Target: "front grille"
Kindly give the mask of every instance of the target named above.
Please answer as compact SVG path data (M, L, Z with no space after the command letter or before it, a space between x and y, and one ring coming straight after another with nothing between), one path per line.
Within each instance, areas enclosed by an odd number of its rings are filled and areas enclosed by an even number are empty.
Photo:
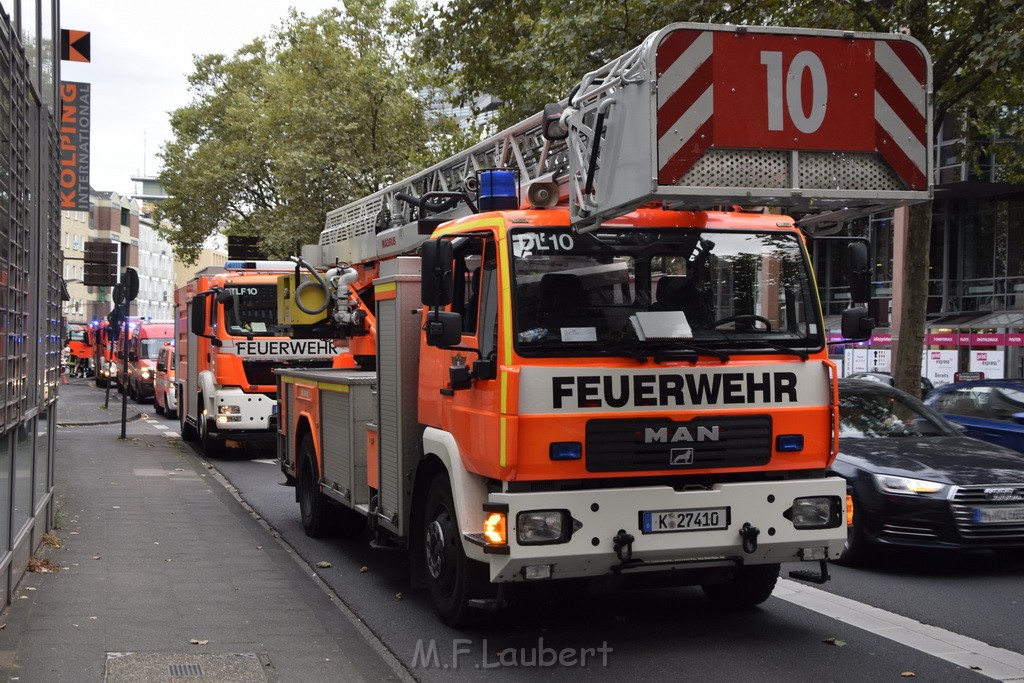
M1011 484L1007 485L974 485L958 487L950 504L956 525L961 536L966 542L1013 542L1024 541L1024 518L1010 521L988 522L979 521L975 510L1024 510L1024 484Z
M701 417L690 421L674 421L670 419L589 420L586 429L586 467L589 472L680 470L757 466L767 464L771 458L772 423L770 416Z
M277 381L272 369L279 368L302 369L315 369L331 367L333 360L329 358L320 358L318 359L279 359L275 360L259 359L244 359L242 363L246 378L249 385L276 385Z

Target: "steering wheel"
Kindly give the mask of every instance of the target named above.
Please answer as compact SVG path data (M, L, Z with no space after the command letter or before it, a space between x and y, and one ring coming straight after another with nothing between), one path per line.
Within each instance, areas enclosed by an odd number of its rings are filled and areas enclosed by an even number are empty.
M753 314L742 314L719 319L712 322L708 325L708 329L714 329L730 322L746 322L751 324L755 323L759 323L763 325L766 333L772 331L771 322L766 318L762 316Z

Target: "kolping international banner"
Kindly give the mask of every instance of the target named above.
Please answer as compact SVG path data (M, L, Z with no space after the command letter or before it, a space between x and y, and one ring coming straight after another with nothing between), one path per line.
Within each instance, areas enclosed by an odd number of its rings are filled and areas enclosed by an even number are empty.
M60 170L59 182L60 209L72 211L89 211L89 178L91 99L91 83L62 81L60 87L61 113L59 124Z

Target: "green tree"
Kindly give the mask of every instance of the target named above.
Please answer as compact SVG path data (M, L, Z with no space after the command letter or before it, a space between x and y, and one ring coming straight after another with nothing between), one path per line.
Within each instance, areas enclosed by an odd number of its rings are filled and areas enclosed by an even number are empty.
M470 107L480 95L493 95L503 103L495 124L501 129L540 111L546 103L563 100L584 75L640 44L648 34L672 22L756 23L768 19L768 15L756 9L757 3L741 2L734 5L708 0L621 0L614 2L598 2L535 0L454 0L434 3L425 13L417 48L435 88L447 93L454 101Z
M165 166L159 177L170 198L159 207L159 215L175 225L165 233L179 258L194 263L205 239L224 223L229 233L259 235L261 246L273 257L295 253L297 244L316 242L328 211L373 192L429 162L432 158L425 141L446 124L427 119L424 102L412 92L415 76L406 63L416 6L413 0L400 0L386 6L363 0L349 0L343 11L331 9L311 18L293 11L269 37L256 39L231 56L208 55L195 58L195 70L189 80L194 102L172 113L173 139L161 150Z
M625 0L602 2L527 0L508 4L494 0L456 0L435 4L427 14L418 46L437 84L468 105L478 94L491 93L505 102L497 123L506 126L541 109L544 103L559 100L588 72L640 43L647 34L675 21L794 26L881 32L907 32L922 43L932 56L934 94L933 129L936 134L947 117L957 121L967 142L961 152L966 160L994 155L1002 165L1005 180L1024 182L1024 15L1017 0L767 0L758 2L714 3L703 0ZM904 265L903 306L899 312L901 335L896 352L897 384L911 393L918 392L930 267L931 203L911 207L907 240L913 247Z
M1024 183L1024 154L1020 143L1024 140L1024 80L1020 74L1024 59L1024 16L1015 0L947 0L940 2L921 0L830 2L802 1L795 3L780 3L779 12L795 25L877 31L904 31L920 41L932 57L934 98L932 123L935 136L944 121L954 122L966 141L960 152L961 158L970 160L993 155L1003 165L1004 179ZM932 268L929 260L932 225L931 202L911 206L906 239L909 246L903 269L903 304L898 314L900 335L895 352L896 385L911 394L919 391L928 291Z

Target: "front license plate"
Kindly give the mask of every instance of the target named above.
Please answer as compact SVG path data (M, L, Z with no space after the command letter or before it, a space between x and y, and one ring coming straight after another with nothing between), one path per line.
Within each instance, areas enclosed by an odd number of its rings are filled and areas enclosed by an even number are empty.
M729 507L724 507L713 508L647 511L641 512L641 529L644 534L655 533L714 530L727 529L729 525Z
M973 508L973 519L974 523L1003 523L1024 522L1024 507L991 507L987 508Z

